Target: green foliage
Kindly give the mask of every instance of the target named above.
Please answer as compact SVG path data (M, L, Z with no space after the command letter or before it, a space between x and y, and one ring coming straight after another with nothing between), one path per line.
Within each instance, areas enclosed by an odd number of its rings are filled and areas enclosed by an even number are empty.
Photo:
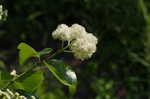
M13 79L13 75L12 77L8 72L0 71L0 88L3 88L5 84L9 82L9 81Z
M19 51L20 49L19 54L19 63L22 65L25 63L28 58L33 57L39 57L38 52L37 54L36 49L35 51L32 47L25 43L20 43L18 46Z
M69 65L66 65L63 61L54 59L48 61L44 61L44 63L56 78L63 84L69 86L75 85L77 83L77 79L72 77L71 75L67 75L67 71L71 71L75 74L76 73L72 71L68 66Z
M46 48L38 52L39 56L46 55L44 54L48 54L53 50L51 48Z
M69 86L69 90L70 96L72 96L76 93L77 89L77 84L76 84Z
M55 89L57 90L55 90L52 92L50 92L42 94L42 96L40 96L40 99L59 99L63 98L64 99L68 99L65 95L61 90Z
M12 76L7 72L1 72L1 79L4 80L10 80L14 77Z
M69 66L62 61L60 60L52 59L48 61L45 61L44 59L44 63L56 78L63 84L69 86L69 91L72 96L74 94L76 90L77 80L75 73L75 72L72 71ZM15 85L15 88L24 90L31 93L35 91L40 85L43 80L43 76L42 76L41 72L38 72L31 74L19 79L19 81L15 82L14 87ZM20 43L18 47L19 51L20 49L19 56L19 60L20 64L22 64L26 62L26 60L30 58L31 57L36 56L40 58L40 56L47 54L48 54L53 50L50 48L46 48L38 52L37 52L30 46L25 43ZM68 72L71 73L69 72L73 73L73 75L69 74L67 74Z
M0 62L0 69L5 69L5 64L1 59Z
M95 90L98 94L99 93L97 97L95 98L98 99L117 99L113 96L114 92L113 93L114 82L111 80L104 79L100 79L96 81L92 84L92 86Z
M14 86L16 87L14 88L21 89L27 92L32 93L38 88L39 88L42 83L44 78L43 77L43 72L39 71L33 73L29 75L28 75L25 77L16 82L15 82Z

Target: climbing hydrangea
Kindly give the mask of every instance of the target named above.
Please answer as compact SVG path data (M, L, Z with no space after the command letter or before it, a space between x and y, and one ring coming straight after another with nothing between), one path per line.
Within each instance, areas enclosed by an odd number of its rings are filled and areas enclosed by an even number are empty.
M70 42L70 49L76 58L79 59L83 60L91 57L96 50L96 45L98 42L97 38L91 33L86 32L86 29L82 26L78 24L74 24L70 27L66 26L68 25L62 24L58 26L56 30L52 33L52 35L54 39L58 39L63 41L67 41Z
M7 89L5 90L7 91L4 91L0 90L0 98L3 99L28 99L26 97L21 95L17 92L12 92L11 90ZM31 99L37 99L33 96L31 96Z

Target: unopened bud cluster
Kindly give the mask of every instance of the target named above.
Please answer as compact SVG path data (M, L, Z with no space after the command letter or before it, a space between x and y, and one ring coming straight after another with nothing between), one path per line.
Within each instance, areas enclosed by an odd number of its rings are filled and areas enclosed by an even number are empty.
M65 24L62 24L58 26L56 30L52 33L52 35L54 39L58 39L63 41L67 41L70 42L70 49L73 53L76 58L79 59L83 60L91 57L96 50L96 45L98 42L97 38L91 33L86 32L86 29L82 26L78 24L74 24L71 26L70 27Z
M21 95L17 92L12 92L11 90L7 89L4 91L0 90L0 99L28 99L26 97ZM36 99L33 95L31 98L32 99Z

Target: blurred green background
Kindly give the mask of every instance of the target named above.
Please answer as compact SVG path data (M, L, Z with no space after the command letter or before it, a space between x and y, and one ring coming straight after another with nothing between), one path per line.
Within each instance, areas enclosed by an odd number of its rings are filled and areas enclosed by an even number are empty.
M150 3L148 0L144 1L145 5L143 4L142 0L6 0L1 2L8 11L8 16L6 21L0 22L0 68L9 71L16 67L17 70L18 58L18 51L16 48L19 43L23 41L31 45L34 49L40 50L46 47L51 47L55 49L55 50L59 49L60 42L52 39L51 35L52 31L56 29L57 25L64 23L64 24L71 25L75 23L85 26L88 32L92 32L99 40L97 51L92 58L82 62L83 61L76 60L71 54L65 54L58 58L60 58L68 62L73 67L77 74L78 78L78 87L73 99L150 99L150 27L150 18L148 15L148 10L150 7ZM46 79L43 85L40 89L38 93L42 99L68 99L68 91L67 87L58 82L48 71L44 74ZM4 64L6 66L3 68Z

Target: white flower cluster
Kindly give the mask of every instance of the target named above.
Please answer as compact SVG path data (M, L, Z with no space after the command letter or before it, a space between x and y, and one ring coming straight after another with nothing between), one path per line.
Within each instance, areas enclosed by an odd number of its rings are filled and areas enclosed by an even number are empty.
M1 20L5 17L7 16L7 10L3 10L3 6L1 4L0 7L0 20Z
M17 92L15 92L15 93L9 90L10 89L5 89L7 90L5 91L0 90L0 95L1 99L28 99L26 97L21 95ZM31 98L32 99L36 99L33 95Z
M0 21L2 18L3 12L3 8L1 4L0 6Z
M85 28L80 25L76 24L74 24L70 27L69 28L66 24L62 24L58 26L56 30L52 33L53 38L56 39L62 40L65 41L72 41L72 40L80 37L81 36L86 34Z
M96 45L98 42L97 38L91 33L87 33L85 28L82 26L78 24L74 24L70 27L66 26L68 25L62 24L58 26L56 30L52 33L53 38L55 39L59 39L59 40L71 42L70 45L70 49L74 54L74 56L78 59L79 59L83 60L91 57L92 55L96 50Z

